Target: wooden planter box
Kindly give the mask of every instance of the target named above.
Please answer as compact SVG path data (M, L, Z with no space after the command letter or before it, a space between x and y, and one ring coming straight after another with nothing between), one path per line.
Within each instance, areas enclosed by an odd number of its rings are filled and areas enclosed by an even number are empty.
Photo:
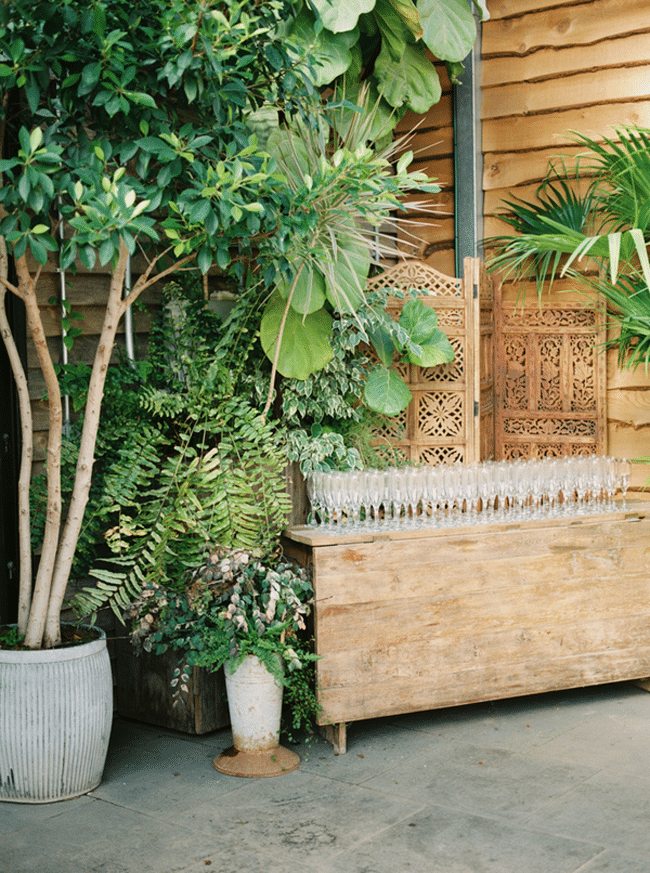
M362 719L650 676L650 504L638 502L621 511L586 517L427 530L336 536L309 527L293 528L286 532L285 550L302 562L311 564L314 572L317 673L322 725L330 725L329 737L340 751L345 751L345 723Z
M115 673L117 710L120 716L190 734L206 734L229 724L229 718L224 676L222 670L212 673L205 668L192 667L188 687L188 693L180 695L175 703L171 683L179 660L178 653L170 652L160 655L144 652L136 656L129 640L117 639L115 649Z

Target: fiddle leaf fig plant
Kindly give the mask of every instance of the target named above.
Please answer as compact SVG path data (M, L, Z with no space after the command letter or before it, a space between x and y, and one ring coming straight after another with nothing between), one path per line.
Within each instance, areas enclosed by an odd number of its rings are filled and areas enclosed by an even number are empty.
M390 368L395 358L422 367L433 367L453 361L455 354L447 336L438 326L438 316L434 309L427 307L421 299L411 299L404 304L398 322L393 322L383 310L376 311L381 324L369 334L381 363L368 377L364 391L364 399L369 408L377 412L389 415L396 415L406 409L412 398L411 392L395 370Z
M439 101L442 92L440 80L430 54L446 63L450 78L454 83L463 69L462 62L471 50L477 35L476 15L483 20L489 18L486 3L478 0L417 0L362 0L312 0L308 2L294 3L295 14L286 23L287 34L306 47L311 63L308 73L318 87L354 86L363 77L373 95L380 98L379 116L393 125L409 110L423 114Z

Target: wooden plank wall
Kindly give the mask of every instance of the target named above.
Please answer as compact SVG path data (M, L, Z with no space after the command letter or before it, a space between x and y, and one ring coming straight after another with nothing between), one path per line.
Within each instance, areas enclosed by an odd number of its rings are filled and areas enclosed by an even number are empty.
M440 101L432 107L426 115L406 114L397 127L397 135L411 134L406 148L414 150L414 160L410 169L425 172L442 186L441 194L430 196L436 210L434 215L412 210L413 225L409 225L410 241L417 247L408 253L423 259L431 266L448 276L455 276L454 227L454 185L452 88L444 64L437 64L436 68L441 82L443 93ZM410 199L423 200L428 195L420 195ZM404 238L404 232L400 231L400 237Z
M81 312L85 318L74 322L82 331L69 354L70 362L92 363L104 315L104 302L107 296L110 279L108 267L98 268L91 273L79 266L76 276L69 272L66 276L66 294L72 303L74 311ZM61 307L48 301L60 297L60 276L54 263L48 262L40 276L38 284L38 297L49 347L54 361L59 364L62 360L63 348L61 336ZM47 407L44 401L44 383L33 346L28 339L27 352L28 376L34 423L34 472L41 472L46 455L48 422L47 417ZM151 319L147 313L136 310L133 316L134 322L136 354L144 355ZM143 301L148 307L157 305L158 295L153 291L143 296ZM118 329L117 346L124 346L124 319ZM112 358L117 360L117 351Z
M514 194L526 198L531 197L546 171L548 159L562 153L570 160L579 151L570 143L572 129L596 138L613 135L612 125L637 125L650 127L650 77L647 72L650 41L650 19L647 0L488 0L491 17L482 27L482 99L485 236L507 232L507 226L496 217L504 196ZM634 458L650 454L650 376L642 370L621 373L612 354L607 359L608 454ZM650 467L634 465L633 486L640 487L650 475Z

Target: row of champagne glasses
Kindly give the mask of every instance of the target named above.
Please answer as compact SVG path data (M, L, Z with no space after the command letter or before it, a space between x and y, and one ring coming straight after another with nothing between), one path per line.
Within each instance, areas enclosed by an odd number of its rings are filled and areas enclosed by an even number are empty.
M427 466L408 466L335 472L316 472L309 478L308 489L312 510L310 523L349 531L379 527L404 528L437 527L496 522L514 518L533 519L595 513L614 508L614 498L619 491L624 501L630 480L630 461L598 455L579 456Z

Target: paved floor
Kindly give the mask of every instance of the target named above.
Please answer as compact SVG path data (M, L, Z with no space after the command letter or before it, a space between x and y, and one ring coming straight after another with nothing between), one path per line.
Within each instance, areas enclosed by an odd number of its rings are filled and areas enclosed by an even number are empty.
M199 738L116 720L103 783L90 795L66 802L38 806L0 803L0 873L197 873L208 870L220 873L426 873L647 873L650 869L650 694L630 684L619 684L357 723L348 729L348 753L337 757L322 739L300 750L304 758L298 771L270 779L244 779L220 775L211 765L213 757L231 744L228 729Z

